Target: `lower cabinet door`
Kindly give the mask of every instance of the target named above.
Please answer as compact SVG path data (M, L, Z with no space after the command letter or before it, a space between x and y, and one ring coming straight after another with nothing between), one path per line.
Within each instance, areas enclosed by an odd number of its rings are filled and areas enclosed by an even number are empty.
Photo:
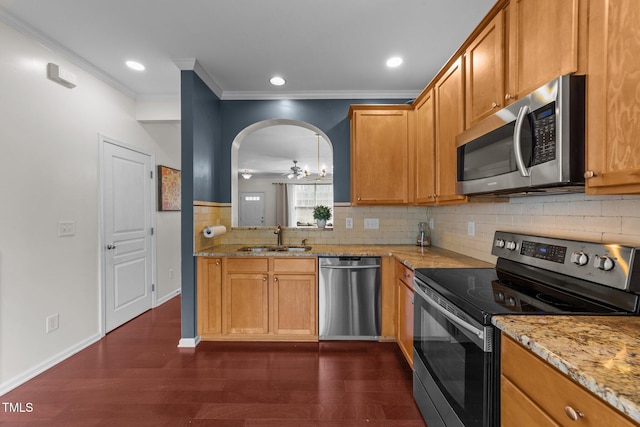
M315 274L278 274L273 277L273 333L280 335L317 336L317 282Z
M269 333L268 274L239 274L233 273L226 276L224 293L225 305L225 315L224 334L265 334Z

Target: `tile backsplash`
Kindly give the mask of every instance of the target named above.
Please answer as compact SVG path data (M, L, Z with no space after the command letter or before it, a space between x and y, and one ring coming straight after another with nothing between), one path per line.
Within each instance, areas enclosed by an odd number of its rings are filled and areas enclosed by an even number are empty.
M309 244L415 244L418 222L425 222L432 218L435 226L431 233L432 245L490 262L495 262L495 258L490 254L494 231L500 230L521 232L587 240L622 243L640 246L640 196L590 196L580 193L557 195L516 197L507 199L502 203L483 203L475 202L459 205L432 207L354 207L339 203L333 209L332 228L324 230L316 229L284 229L284 244L299 244L306 238ZM271 227L255 229L245 228L231 228L231 204L194 202L194 238L196 252L219 244L276 244L276 238ZM201 232L204 226L222 224L228 228L227 234L206 240ZM364 229L364 218L378 218L380 229ZM353 229L346 229L346 218L353 218ZM473 222L474 236L469 236L469 222Z
M434 245L493 263L496 259L490 254L494 231L499 230L548 235L557 237L620 243L640 246L640 196L590 196L579 193L558 195L515 197L509 199L507 203L467 203L469 204L427 208L427 216L434 219L434 228L431 233ZM475 236L469 236L469 222L474 222Z

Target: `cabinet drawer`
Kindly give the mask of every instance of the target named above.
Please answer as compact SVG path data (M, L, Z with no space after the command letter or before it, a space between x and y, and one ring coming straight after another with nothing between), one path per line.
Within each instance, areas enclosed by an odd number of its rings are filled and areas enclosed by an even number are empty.
M414 271L410 268L406 267L405 265L400 262L396 262L396 277L407 285L408 285L410 289L413 289L413 283Z
M507 336L503 335L502 344L502 374L543 410L557 421L560 425L567 426L577 425L595 427L632 426L636 425L615 409L578 384ZM585 414L577 423L569 418L565 412L567 405Z
M264 257L248 257L244 258L236 257L226 257L226 271L233 272L268 272L268 258Z
M273 258L273 271L277 273L316 273L317 259L315 258L309 258L288 257L284 258Z

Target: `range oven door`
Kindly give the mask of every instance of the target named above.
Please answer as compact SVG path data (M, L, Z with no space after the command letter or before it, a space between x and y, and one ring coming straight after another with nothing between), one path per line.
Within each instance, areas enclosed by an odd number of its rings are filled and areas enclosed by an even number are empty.
M495 330L492 326L484 326L460 312L439 294L416 278L415 291L414 326L414 397L429 427L447 427L498 426L498 418L499 369L497 365L498 351L494 346Z

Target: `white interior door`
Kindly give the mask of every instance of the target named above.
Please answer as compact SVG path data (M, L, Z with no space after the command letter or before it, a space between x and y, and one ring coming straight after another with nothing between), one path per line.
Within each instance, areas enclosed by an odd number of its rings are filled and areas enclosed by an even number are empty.
M152 248L152 175L153 161L149 155L103 140L103 182L103 213L104 305L105 333L110 331L137 316L152 307L152 272L154 252Z
M239 226L264 226L264 220L265 209L264 200L264 192L244 192L239 195L241 200L239 213L240 217Z

